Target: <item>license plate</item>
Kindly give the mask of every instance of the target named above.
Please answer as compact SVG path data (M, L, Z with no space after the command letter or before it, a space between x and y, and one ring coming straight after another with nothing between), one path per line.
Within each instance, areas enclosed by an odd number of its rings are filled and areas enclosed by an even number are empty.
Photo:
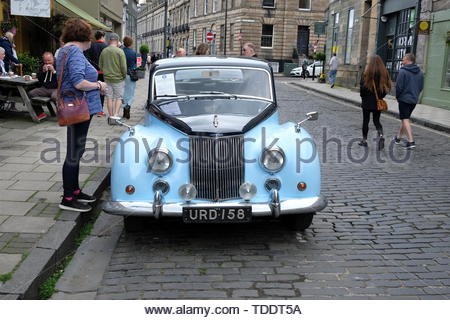
M243 223L251 221L251 207L207 207L209 208L202 207L197 208L183 207L183 222L188 223Z

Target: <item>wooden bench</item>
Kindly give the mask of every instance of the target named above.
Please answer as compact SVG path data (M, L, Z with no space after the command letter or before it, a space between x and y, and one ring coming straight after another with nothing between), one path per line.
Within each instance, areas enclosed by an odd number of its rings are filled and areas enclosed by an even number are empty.
M32 104L34 104L41 105L42 107L46 106L52 116L56 116L56 105L54 101L51 98L47 97L34 97L30 99Z

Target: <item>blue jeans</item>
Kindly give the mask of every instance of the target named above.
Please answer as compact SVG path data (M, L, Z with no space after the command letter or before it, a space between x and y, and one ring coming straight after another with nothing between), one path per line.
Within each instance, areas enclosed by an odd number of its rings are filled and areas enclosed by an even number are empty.
M330 70L329 73L329 80L330 84L334 84L336 80L336 76L337 70Z
M137 81L131 81L130 77L131 76L127 75L125 80L125 84L123 102L122 107L124 107L127 105L132 106L132 105L134 101L135 90Z

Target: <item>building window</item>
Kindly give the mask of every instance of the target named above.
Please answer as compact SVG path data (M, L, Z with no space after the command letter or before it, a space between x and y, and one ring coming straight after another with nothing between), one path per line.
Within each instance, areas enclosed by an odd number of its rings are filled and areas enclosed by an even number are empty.
M234 40L235 42L234 33L234 24L230 24L230 34L229 49L230 51L234 50Z
M197 0L194 0L193 7L193 16L196 17L197 17Z
M302 10L311 10L311 0L299 0L299 9Z
M202 33L202 43L205 43L206 41L206 35L207 31L206 33L206 28L203 28Z
M273 25L267 24L263 24L262 27L261 46L262 47L268 48L272 48L273 36Z
M335 13L334 16L333 28L332 37L332 53L337 53L338 49L337 45L338 35L339 17L339 13Z
M221 25L220 28L220 34L219 51L222 52L223 52L225 39L225 25Z
M193 30L193 46L195 49L197 45L196 41L197 37L197 31L195 30Z
M348 15L348 21L346 39L345 58L345 64L350 64L351 62L352 39L352 35L354 20L354 10L353 8L349 10Z
M207 15L208 13L208 0L204 0L204 15Z
M450 43L447 47L447 66L446 70L447 70L445 77L444 87L446 88L450 88Z
M275 0L263 0L262 6L266 8L275 8Z

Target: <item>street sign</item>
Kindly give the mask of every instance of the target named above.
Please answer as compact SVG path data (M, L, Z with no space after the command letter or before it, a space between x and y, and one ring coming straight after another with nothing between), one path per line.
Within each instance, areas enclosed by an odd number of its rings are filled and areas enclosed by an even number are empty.
M206 40L208 41L212 41L214 38L214 34L212 32L208 32L206 36Z
M326 27L324 22L315 22L314 25L314 34L319 35L325 34L325 29Z
M142 65L142 57L137 57L136 60L136 66L139 67Z

